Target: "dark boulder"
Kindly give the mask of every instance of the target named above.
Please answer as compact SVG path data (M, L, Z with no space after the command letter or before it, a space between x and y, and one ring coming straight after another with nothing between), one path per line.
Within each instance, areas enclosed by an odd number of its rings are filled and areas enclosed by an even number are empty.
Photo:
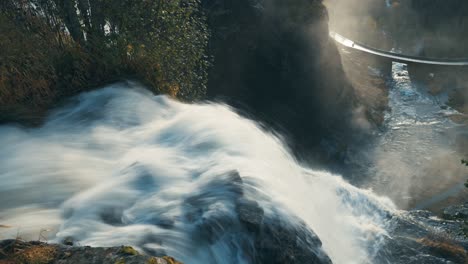
M257 254L255 259L255 263L321 263L332 263L331 261L321 248L321 242L314 232L303 223L299 221L294 224L284 221L284 217L267 217L262 224L258 226L258 230L255 239L255 247Z
M322 243L315 233L304 223L301 220L276 210L273 213L265 214L263 209L257 202L244 198L237 200L237 211L239 219L247 231L252 236L254 243L254 254L252 257L255 263L319 263L327 264L332 262L321 248Z
M242 256L242 259L248 263L268 263L272 264L293 263L329 264L331 261L322 248L322 243L315 233L301 220L280 206L276 208L267 197L259 194L249 181L244 181L237 172L230 172L219 176L217 181L210 182L211 190L218 190L196 194L186 200L187 207L191 213L186 217L192 219L196 226L193 236L195 241L207 248L219 244L230 245L231 254L235 256ZM225 208L232 206L234 211L213 210L214 204L226 198ZM201 188L205 191L209 188Z

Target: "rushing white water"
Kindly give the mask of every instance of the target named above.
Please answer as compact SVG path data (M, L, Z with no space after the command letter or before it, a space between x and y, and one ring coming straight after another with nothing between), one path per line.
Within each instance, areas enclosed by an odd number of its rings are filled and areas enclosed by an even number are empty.
M5 126L0 128L0 224L14 226L0 232L1 237L38 235L41 229L57 242L70 235L82 245L101 246L133 245L150 252L164 252L188 263L248 263L249 259L243 252L243 242L250 240L242 232L235 214L235 200L238 194L229 172L237 171L245 184L256 191L246 192L249 199L256 200L268 215L278 214L285 221L295 221L294 215L303 220L322 240L324 250L335 263L370 263L386 232L386 218L395 208L388 199L378 197L371 192L355 188L339 177L326 172L312 170L298 164L278 137L261 129L256 123L239 116L228 107L220 104L183 104L160 96L156 97L134 85L119 84L79 96L74 102L51 115L43 127L33 129ZM214 219L211 227L216 228L217 221L227 221L229 228L224 225L220 236L214 242L205 233L206 225L199 224L208 219Z

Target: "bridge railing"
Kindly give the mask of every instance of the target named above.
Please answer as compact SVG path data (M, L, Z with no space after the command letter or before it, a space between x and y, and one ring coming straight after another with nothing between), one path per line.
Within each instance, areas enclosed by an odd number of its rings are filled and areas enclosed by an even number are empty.
M431 65L448 66L468 66L468 58L454 59L444 59L413 56L377 49L355 41L349 39L335 32L330 31L330 37L336 41L339 44L346 47L377 56L387 58L393 61L405 63L427 64Z

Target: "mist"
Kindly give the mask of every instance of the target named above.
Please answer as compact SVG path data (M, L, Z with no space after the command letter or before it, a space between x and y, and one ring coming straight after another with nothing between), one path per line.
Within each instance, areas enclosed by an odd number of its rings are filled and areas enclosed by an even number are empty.
M468 6L462 1L449 1L437 0L433 1L415 0L404 1L394 0L383 0L371 1L353 0L349 1L339 0L326 0L325 3L329 10L331 28L352 39L382 50L389 50L393 49L407 55L440 58L466 58L468 38L465 36L468 29Z
M466 156L466 100L468 93L465 68L435 67L415 65L403 65L367 57L363 54L352 54L340 48L341 57L349 61L348 56L369 63L369 69L362 68L358 74L375 76L386 81L382 88L368 88L361 91L360 102L382 100L388 97L387 109L381 123L376 126L367 118L366 111L379 111L367 105L358 108L353 121L375 136L361 141L360 146L348 155L348 162L352 166L370 168L350 173L358 185L373 189L378 193L388 196L402 209L430 209L437 210L454 201L463 202L467 194L462 185L466 177L465 167L459 161ZM383 50L397 52L407 55L437 58L468 58L466 33L467 5L460 1L331 1L324 1L330 12L330 29L363 44ZM356 72L347 70L348 77L352 79L361 78L354 76ZM375 91L383 90L377 98Z

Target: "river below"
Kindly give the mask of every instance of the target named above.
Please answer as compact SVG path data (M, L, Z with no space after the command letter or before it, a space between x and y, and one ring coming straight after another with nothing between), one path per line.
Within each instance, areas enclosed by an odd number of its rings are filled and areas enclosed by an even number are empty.
M384 122L364 151L349 159L350 163L358 164L361 169L358 173L364 174L366 181L363 185L391 198L402 209L432 209L436 210L454 201L460 202L466 201L468 196L463 184L466 178L467 170L460 162L464 155L461 142L467 137L467 130L465 125L457 124L451 120L451 116L461 114L446 105L447 94L431 95L427 90L425 85L412 81L408 72L407 65L399 63L393 63L391 76L387 81L389 110L385 112ZM370 67L370 74L380 74Z

